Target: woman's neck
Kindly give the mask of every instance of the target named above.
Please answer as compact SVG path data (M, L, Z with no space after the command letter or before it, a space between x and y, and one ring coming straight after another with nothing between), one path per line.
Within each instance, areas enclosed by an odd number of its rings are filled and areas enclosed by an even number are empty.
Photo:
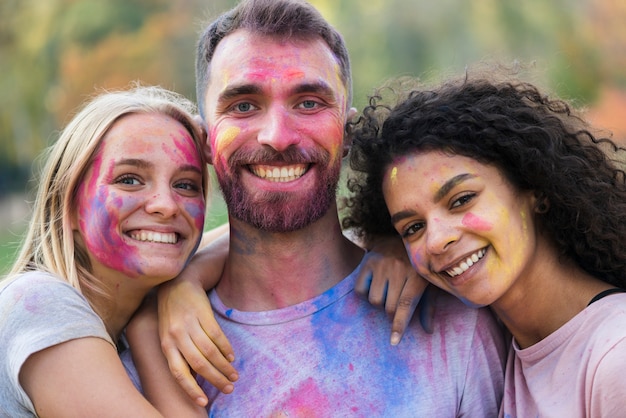
M591 299L600 292L613 286L590 275L573 262L555 263L538 274L517 281L513 287L491 307L512 334L520 348L530 347L548 336L560 328L587 307Z
M100 292L90 291L87 289L84 293L95 311L101 318L109 334L114 341L118 341L124 329L132 316L139 306L150 289L138 289L134 287L130 289L122 284L118 284Z

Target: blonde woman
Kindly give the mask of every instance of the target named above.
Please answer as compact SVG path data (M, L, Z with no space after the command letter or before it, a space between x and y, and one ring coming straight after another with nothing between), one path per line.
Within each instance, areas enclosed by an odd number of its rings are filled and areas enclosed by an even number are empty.
M85 105L68 125L46 155L47 159L40 181L29 230L14 266L0 287L0 414L13 417L52 416L76 417L127 416L155 417L162 415L134 386L118 356L125 327L150 289L178 275L197 247L203 228L208 180L207 168L202 156L203 136L193 119L194 106L182 97L157 87L138 87L125 91L103 93ZM188 416L206 416L204 410L193 405L174 383L167 400L161 399L163 415ZM150 393L150 382L143 382L146 394Z

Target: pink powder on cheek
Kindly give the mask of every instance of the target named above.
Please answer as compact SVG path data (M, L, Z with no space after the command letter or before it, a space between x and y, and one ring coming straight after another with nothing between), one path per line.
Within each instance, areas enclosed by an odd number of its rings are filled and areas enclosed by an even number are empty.
M119 218L118 214L122 206L133 205L133 202L124 202L120 199L109 195L106 187L100 187L90 201L89 205L83 205L81 212L81 229L85 244L92 257L100 263L108 267L135 277L141 275L141 269L136 259L137 251L126 244L120 235Z
M492 223L481 218L471 213L467 213L462 220L462 224L467 227L471 228L478 231L488 231L492 229L493 225Z
M197 199L191 202L184 204L185 211L194 219L194 224L198 230L202 231L204 224L204 220L206 208L204 200Z

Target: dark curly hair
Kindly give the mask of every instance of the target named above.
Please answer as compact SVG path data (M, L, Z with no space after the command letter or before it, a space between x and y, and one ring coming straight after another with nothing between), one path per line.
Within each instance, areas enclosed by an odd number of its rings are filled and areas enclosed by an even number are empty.
M350 229L367 243L378 237L396 234L383 198L382 185L384 173L396 157L418 152L438 151L465 156L496 167L519 191L532 191L543 206L536 216L536 220L548 238L552 240L563 256L575 261L587 272L618 287L626 287L626 194L625 173L618 158L626 151L608 138L595 136L584 121L566 101L548 98L534 85L520 81L494 81L490 78L470 78L467 74L463 79L448 81L437 88L412 90L395 106L383 105L380 94L371 98L361 117L353 127L353 144L350 157L351 174L348 181L347 217L342 220L343 228Z

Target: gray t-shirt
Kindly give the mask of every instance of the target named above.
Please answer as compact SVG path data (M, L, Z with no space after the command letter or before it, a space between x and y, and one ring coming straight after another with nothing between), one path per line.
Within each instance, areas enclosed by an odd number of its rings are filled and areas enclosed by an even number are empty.
M12 279L7 283L0 283L0 417L35 417L36 414L32 403L19 383L18 377L23 364L30 355L44 349L76 338L93 337L101 338L114 345L101 319L93 310L84 296L62 279L44 272L29 272Z

